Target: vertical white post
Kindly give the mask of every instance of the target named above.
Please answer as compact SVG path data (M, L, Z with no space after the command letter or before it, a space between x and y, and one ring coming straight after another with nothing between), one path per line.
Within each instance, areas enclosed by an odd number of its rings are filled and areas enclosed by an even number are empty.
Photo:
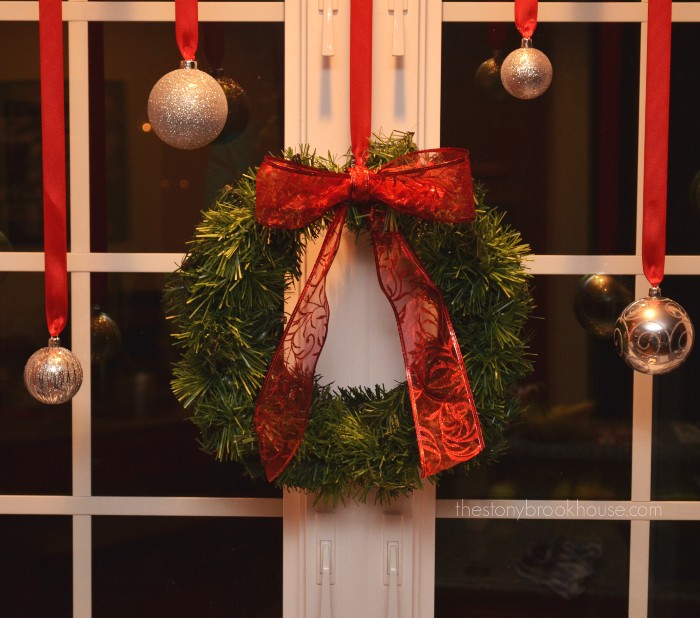
M385 617L389 608L390 580L397 584L392 590L400 617L430 618L433 614L435 489L429 483L425 489L387 505L349 504L329 510L313 505L313 498L297 492L288 492L284 498L284 618L303 618L321 615L322 588L318 574L321 537L329 536L327 518L333 518L333 573L328 586L332 618ZM324 380L339 385L391 385L406 378L393 311L378 285L372 250L366 239L345 234L326 285L330 308L329 333L317 370ZM349 151L350 0L341 0L334 21L334 56L321 56L322 19L317 10L317 0L287 0L285 5L286 65L286 145L308 143L320 153L330 152L341 155ZM373 31L373 82L372 127L374 132L415 131L420 147L438 146L439 121L422 128L418 118L426 118L426 98L439 115L439 76L436 89L428 98L422 90L430 76L427 65L429 55L439 72L441 14L440 3L412 2L404 16L406 39L405 56L392 56L393 17L388 10L387 0L375 0ZM389 579L387 559L391 556L398 571ZM429 32L438 33L429 50L426 39ZM312 247L307 252L307 266L311 265L315 254ZM429 13L433 22L426 23Z

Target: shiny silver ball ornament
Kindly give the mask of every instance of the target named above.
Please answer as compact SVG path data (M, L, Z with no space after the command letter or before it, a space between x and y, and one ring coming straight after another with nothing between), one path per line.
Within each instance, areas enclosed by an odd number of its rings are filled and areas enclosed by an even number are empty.
M108 361L116 356L120 348L122 339L120 330L116 322L98 306L92 308L91 323L91 364L97 364Z
M574 302L574 309L577 320L589 334L602 338L612 337L617 319L626 306L633 302L633 293L622 278L603 274L596 274L583 276L577 284Z
M222 132L228 113L228 106L225 94L218 82L206 72L198 70L196 61L183 61L180 68L165 75L155 84L149 96L147 110L149 121L156 135L167 144L176 148L192 150L202 147L212 142Z
M532 99L538 97L546 91L552 82L553 70L551 63L544 53L532 47L531 39L524 37L520 48L513 51L505 59L501 67L501 80L505 89L513 96L520 99Z
M25 365L24 374L25 385L30 394L39 401L46 404L61 404L71 399L77 392L82 384L83 372L80 363L75 355L68 349L61 347L59 337L50 337L47 347L40 349L31 356Z
M644 374L660 375L671 371L683 363L692 349L694 338L694 329L691 321L684 309L677 302L661 296L659 287L651 287L649 296L634 302L625 308L616 323L614 335L615 346L619 354L631 368Z

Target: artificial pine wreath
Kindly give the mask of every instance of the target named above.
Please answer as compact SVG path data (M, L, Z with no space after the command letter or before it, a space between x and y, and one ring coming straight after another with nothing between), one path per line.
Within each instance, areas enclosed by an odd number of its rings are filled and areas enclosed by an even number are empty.
M201 446L221 460L236 460L254 477L263 476L253 423L257 396L284 328L284 300L299 276L307 239L315 239L324 231L328 216L300 230L271 229L257 223L255 213L255 175L251 171L234 186L227 186L213 207L206 212L181 267L169 279L166 291L169 315L175 326L174 338L182 354L174 369L173 392L185 407L193 410L192 420L201 431ZM487 448L476 459L452 468L459 473L499 456L505 450L504 432L523 409L514 392L514 383L532 371L523 329L533 306L529 288L530 276L521 264L529 249L518 232L503 223L503 214L484 204L484 190L476 186L477 219L474 223L448 224L431 222L387 210L387 215L408 240L445 299L467 368ZM337 388L322 383L322 377L317 378L305 437L289 465L274 481L278 486L306 489L331 502L348 497L364 501L372 489L380 502L421 487L414 421L405 381L395 386ZM388 137L378 136L371 142L367 165L371 170L415 150L411 133L394 133ZM283 153L285 158L317 168L336 171L347 169L331 157L321 157L307 148ZM366 208L351 206L345 225L357 235L368 225Z

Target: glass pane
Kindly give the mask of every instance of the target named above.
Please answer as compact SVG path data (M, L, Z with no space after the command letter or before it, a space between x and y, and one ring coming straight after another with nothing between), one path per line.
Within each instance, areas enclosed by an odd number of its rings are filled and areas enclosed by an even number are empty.
M283 148L283 23L229 23L211 31L203 28L200 40L200 68L209 70L212 65L207 59L207 35L216 40L219 50L225 50L220 64L225 76L234 80L246 92L233 91L231 107L237 110L238 121L211 145L195 150L180 150L167 145L156 136L147 120L147 101L151 89L162 76L179 67L180 56L175 41L173 25L164 23L91 23L90 46L94 61L91 66L91 183L92 251L183 252L204 210L227 183L231 183L251 166L259 164L265 154ZM126 40L148 41L148 55L140 45L123 45ZM210 52L209 57L216 59L219 52Z
M198 432L170 390L172 364L176 358L164 312L163 301L164 274L92 274L93 300L102 310L93 312L92 386L93 408L93 494L98 495L150 495L277 496L281 493L263 481L253 482L244 477L237 464L216 462L212 455L203 453L198 446Z
M244 616L260 618L282 617L282 519L165 517L94 517L93 522L93 618L107 618L171 616L205 616L209 618Z
M697 146L697 136L700 132L700 119L697 113L697 101L700 96L700 89L695 78L697 65L700 60L700 53L697 48L697 41L700 34L700 24L673 24L672 36L673 40L669 136L669 186L667 224L667 250L669 254L696 254L700 253L700 176L700 152Z
M685 363L668 374L654 377L654 393L653 416L654 421L653 460L653 499L686 500L700 500L700 476L698 472L698 464L700 460L700 420L697 413L697 377L700 373L700 357L697 347L688 357ZM700 277L688 277L673 276L665 278L662 285L663 295L679 302L695 322L696 338L698 326L697 318L700 314Z
M665 521L651 523L649 610L649 618L694 618L700 614L700 591L697 584L697 575L700 571L700 525L695 522L680 522Z
M628 614L629 522L575 521L539 521L438 519L436 525L436 616L443 618L469 616L517 616L521 618L541 618L545 616L566 616L608 618L626 618Z
M24 365L33 353L47 345L48 337L44 307L44 276L39 273L18 273L0 272L0 295L3 301L0 305L0 494L69 494L71 490L71 404L43 405L30 396L23 382ZM61 344L70 349L70 331L61 334ZM13 302L7 302L9 294Z
M612 303L629 303L582 285L582 278L575 276L536 276L534 280L534 294L537 307L532 323L533 336L531 349L535 355L535 373L518 389L527 407L521 420L515 422L508 436L508 451L497 463L476 467L467 476L443 475L438 486L438 497L447 498L628 499L630 494L632 387L632 373L618 357L609 330L607 336L600 336L602 325L612 326L621 309L609 310ZM624 278L613 278L615 295L624 296L631 283ZM579 316L598 316L593 322L585 321L586 327L577 318L577 307Z
M72 519L66 516L0 516L0 597L2 601L2 615L11 618L72 618Z
M536 100L517 100L503 90L498 72L486 72L474 77L478 67L495 54L501 57L519 46L518 32L501 24L469 23L445 23L443 29L441 145L465 147L470 150L474 177L488 189L490 201L508 212L508 221L521 231L535 253L570 254L600 253L605 254L634 253L637 149L639 24L548 23L537 29L536 46L547 53L554 66L554 80L549 90Z
M0 251L43 251L43 219L41 121L38 24L21 22L0 22L0 56L18 60L7 63L0 74ZM68 90L66 81L65 97L66 103L66 131L68 123ZM67 28L64 24L64 55L67 59ZM67 80L67 63L64 58L65 74Z

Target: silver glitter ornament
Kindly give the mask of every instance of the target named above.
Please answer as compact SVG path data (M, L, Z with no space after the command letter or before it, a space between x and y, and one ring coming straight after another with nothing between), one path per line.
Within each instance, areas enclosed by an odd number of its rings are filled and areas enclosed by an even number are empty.
M166 143L179 149L197 149L210 143L222 132L228 113L228 105L223 89L215 79L205 72L198 70L196 61L182 61L181 68L170 72L161 78L154 86L149 96L147 110L149 121L156 135Z
M82 384L83 374L80 363L75 355L68 349L61 347L59 337L50 337L48 346L39 350L32 355L27 362L24 369L24 382L27 389L32 396L39 401L46 404L61 404L71 399L77 392Z
M671 371L683 363L692 349L694 338L694 329L691 321L684 309L677 302L661 296L659 287L652 287L649 292L649 296L636 301L626 307L616 323L614 335L615 347L620 355L630 367L642 373L656 375L663 374Z
M513 96L520 99L532 99L538 97L546 91L552 82L553 70L551 63L544 53L532 47L531 39L524 38L519 49L514 50L505 59L501 67L501 80L505 89Z
M600 274L582 276L577 285L574 301L574 311L579 322L589 334L603 338L613 337L616 321L623 309L633 301L633 295L631 290L621 278L610 275Z
M120 330L116 322L98 306L92 308L91 323L91 364L98 364L109 360L115 357L119 350L122 338Z

